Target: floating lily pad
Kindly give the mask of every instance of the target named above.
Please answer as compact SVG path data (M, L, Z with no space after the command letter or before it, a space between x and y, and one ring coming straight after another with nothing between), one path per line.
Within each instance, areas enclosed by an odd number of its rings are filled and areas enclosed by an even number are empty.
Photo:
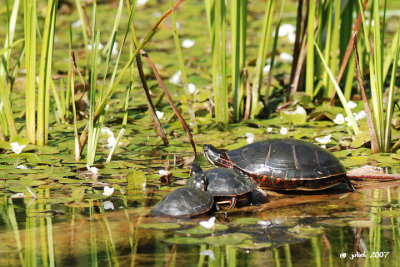
M172 238L169 238L163 241L165 242L173 244L184 245L195 245L204 243L204 240L200 238L190 237L176 237Z
M372 221L362 220L355 220L348 222L348 226L349 225L352 227L371 227L375 225L376 224Z
M81 187L77 187L73 189L72 193L72 197L75 202L79 202L82 201L85 195L85 189Z
M189 229L181 230L177 231L177 233L193 235L203 235L212 233L213 230L212 229L208 229L199 225L196 225L198 226ZM223 231L228 229L229 227L225 225L221 224L215 224L215 230L218 231Z
M294 227L289 229L288 231L292 233L308 236L313 236L318 235L324 233L324 229L322 227L318 227L304 226L298 225Z
M252 238L250 235L242 233L230 233L232 234L228 234L217 236L213 236L205 238L204 241L209 244L212 245L218 246L219 245L236 245L242 243L244 240L249 239L251 240Z
M143 229L150 229L165 230L178 229L182 227L178 224L174 223L151 223L149 224L141 224L139 227Z
M255 250L269 248L273 245L272 244L268 242L264 242L258 243L259 242L254 242L251 240L245 240L245 241L235 246L237 247L237 248L249 250Z
M145 174L141 171L133 171L128 174L126 178L127 182L127 190L143 189L146 185L146 178Z

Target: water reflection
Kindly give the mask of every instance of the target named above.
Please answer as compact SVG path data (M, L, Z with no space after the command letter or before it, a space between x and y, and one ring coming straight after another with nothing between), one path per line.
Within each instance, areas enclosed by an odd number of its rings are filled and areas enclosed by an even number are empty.
M126 195L116 196L106 200L86 200L82 203L52 204L52 193L50 189L42 189L36 192L38 199L26 198L18 199L2 198L0 203L2 219L0 236L1 240L0 266L185 266L323 266L400 266L400 240L398 219L400 215L399 190L394 186L389 188L360 190L354 194L337 194L325 199L312 200L314 196L300 196L287 203L282 202L280 207L266 206L239 209L232 212L216 214L217 222L215 231L202 229L198 222L209 218L182 219L156 218L148 216L149 207L145 207L145 203L151 203L148 198L130 200ZM114 205L114 210L104 208L111 203ZM296 203L297 198L304 199ZM309 203L303 200L309 197Z

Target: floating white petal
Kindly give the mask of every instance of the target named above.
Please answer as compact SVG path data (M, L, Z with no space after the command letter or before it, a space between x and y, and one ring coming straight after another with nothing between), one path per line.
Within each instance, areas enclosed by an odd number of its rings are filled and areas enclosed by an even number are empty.
M104 196L111 196L113 194L114 190L114 188L112 187L105 186L103 190L104 190L103 193Z
M347 103L350 109L352 109L356 107L357 105L358 104L354 102L350 100L351 101L347 101L349 102Z
M156 116L157 114L158 119L162 119L164 115L164 112L156 111Z
M339 113L339 115L338 113L333 121L334 123L339 124L343 124L345 122L345 118L344 118L343 114Z
M171 77L169 81L174 84L179 85L181 81L181 75L182 73L180 69L179 71L178 71Z
M282 61L287 62L292 62L293 60L293 56L287 53L283 52L279 54L279 56Z
M215 260L215 257L213 251L212 251L208 249L203 251L199 254L201 255L208 256L213 260Z
M196 91L196 87L193 83L189 83L188 86L188 90L190 94L192 94Z
M184 48L190 48L194 46L195 44L195 40L188 39L184 39L186 40L183 40L181 45L183 49Z
M22 151L26 146L27 145L19 145L19 143L17 142L12 142L14 143L10 143L12 151L17 154L20 154Z
M284 127L281 127L280 132L282 135L286 135L288 133L288 129Z
M324 145L329 143L331 140L332 135L326 135L328 136L320 137L315 138L315 140L319 143Z
M249 144L253 142L254 140L254 134L252 133L246 133L245 135L247 138L247 143L249 143Z
M207 221L201 221L199 224L203 227L209 229L213 228L215 225L215 223L216 217L212 217Z
M103 204L103 206L105 210L110 210L108 209L114 210L114 206L112 202L110 201L105 201Z

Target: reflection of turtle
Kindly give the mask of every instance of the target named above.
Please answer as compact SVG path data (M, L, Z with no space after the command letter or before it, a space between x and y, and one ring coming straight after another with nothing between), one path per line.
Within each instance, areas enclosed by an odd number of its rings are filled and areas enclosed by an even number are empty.
M206 185L204 174L199 173L201 174L197 174L194 180L193 188L186 187L177 189L166 196L155 206L151 212L153 215L162 216L194 216L205 213L211 209L213 205L214 200L210 193L205 191Z
M262 188L277 190L318 190L332 187L340 183L346 183L351 191L355 191L353 186L346 174L346 169L333 154L318 146L301 140L291 139L272 139L251 144L235 150L225 152L217 149L211 145L204 145L203 150L206 158L213 164L237 170L248 175L256 180Z
M216 198L216 203L221 204L225 203L229 203L231 208L235 206L237 201L237 196L243 195L247 193L251 192L257 188L257 185L252 183L250 180L236 172L229 169L223 168L216 168L208 170L204 172L198 164L195 163L191 165L191 176L187 182L187 187L193 188L195 185L194 183L196 178L200 175L205 175L207 183L206 191Z

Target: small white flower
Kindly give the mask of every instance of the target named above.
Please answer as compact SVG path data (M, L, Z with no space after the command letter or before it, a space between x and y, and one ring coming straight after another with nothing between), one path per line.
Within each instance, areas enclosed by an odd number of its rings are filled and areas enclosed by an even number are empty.
M26 198L26 195L23 193L17 193L10 196L12 198Z
M361 110L361 111L357 113L358 117L358 119L362 119L366 118L366 112L363 110Z
M280 37L288 35L292 33L295 33L296 29L297 28L293 25L289 24L284 24L280 26L279 31L279 32L278 36Z
M344 118L343 114L339 113L339 115L338 113L333 121L334 123L339 124L343 124L345 122L345 118Z
M17 154L20 154L22 151L26 146L27 145L19 145L19 143L17 142L12 142L14 143L10 143L12 151Z
M156 116L157 114L158 119L162 119L164 115L164 112L156 111Z
M17 169L28 169L28 167L26 167L26 166L21 164L21 165L16 166Z
M149 1L147 0L138 0L137 3L137 7L142 6L143 6Z
M263 70L263 74L268 74L270 72L271 66L272 65L268 64L264 66Z
M284 127L281 127L280 132L280 134L285 135L288 133L288 129Z
M161 177L162 176L168 175L168 171L167 171L163 169L162 169L161 170L160 169L158 173Z
M324 144L319 147L326 149L326 145Z
M260 221L262 220L258 221L258 225L260 225L266 227L271 225L272 224L271 221Z
M253 142L254 140L254 134L252 133L246 133L245 135L247 138L247 143L249 143L249 144Z
M188 90L190 94L192 94L196 91L196 87L193 83L189 83L188 86Z
M111 196L113 194L114 190L114 188L112 187L105 186L103 190L104 190L103 195L106 196Z
M347 126L351 127L349 126L351 126L351 122L349 118L349 117L346 116L345 119L346 123L347 121Z
M215 257L213 251L212 251L208 249L203 251L199 254L202 255L208 256L213 260L215 260Z
M358 104L354 102L350 100L351 101L347 101L349 102L347 103L350 109L354 109L357 105Z
M292 62L293 60L293 56L287 53L283 52L279 54L279 56L282 61L287 62Z
M78 20L74 22L71 24L72 28L77 28L81 26L82 24L82 22L79 18Z
M119 52L118 50L118 46L117 42L114 42L112 49L112 54L113 56L117 56Z
M200 221L199 225L200 224L203 227L209 229L213 228L215 225L215 223L216 217L212 217L207 221Z
M88 165L86 165L88 171L92 173L93 175L97 175L99 173L99 169L95 167L91 167Z
M183 48L190 48L194 46L195 44L195 40L187 39L183 40L183 41L181 45Z
M331 143L331 139L332 135L326 135L328 136L320 137L315 138L316 141L321 144L325 145L329 143L330 141Z
M104 47L103 44L99 43L98 45L98 49L100 50ZM88 46L87 47L89 51L92 51L92 44L88 44Z
M296 38L296 34L295 33L291 33L287 36L289 43L293 44L294 43L295 43Z
M268 133L272 132L273 129L269 127L268 126L267 131Z
M170 83L178 85L180 84L181 80L182 71L180 70L178 71L171 77L169 81L170 81Z
M111 209L114 210L114 206L112 202L107 200L107 202L106 200L103 204L104 209L107 210Z

